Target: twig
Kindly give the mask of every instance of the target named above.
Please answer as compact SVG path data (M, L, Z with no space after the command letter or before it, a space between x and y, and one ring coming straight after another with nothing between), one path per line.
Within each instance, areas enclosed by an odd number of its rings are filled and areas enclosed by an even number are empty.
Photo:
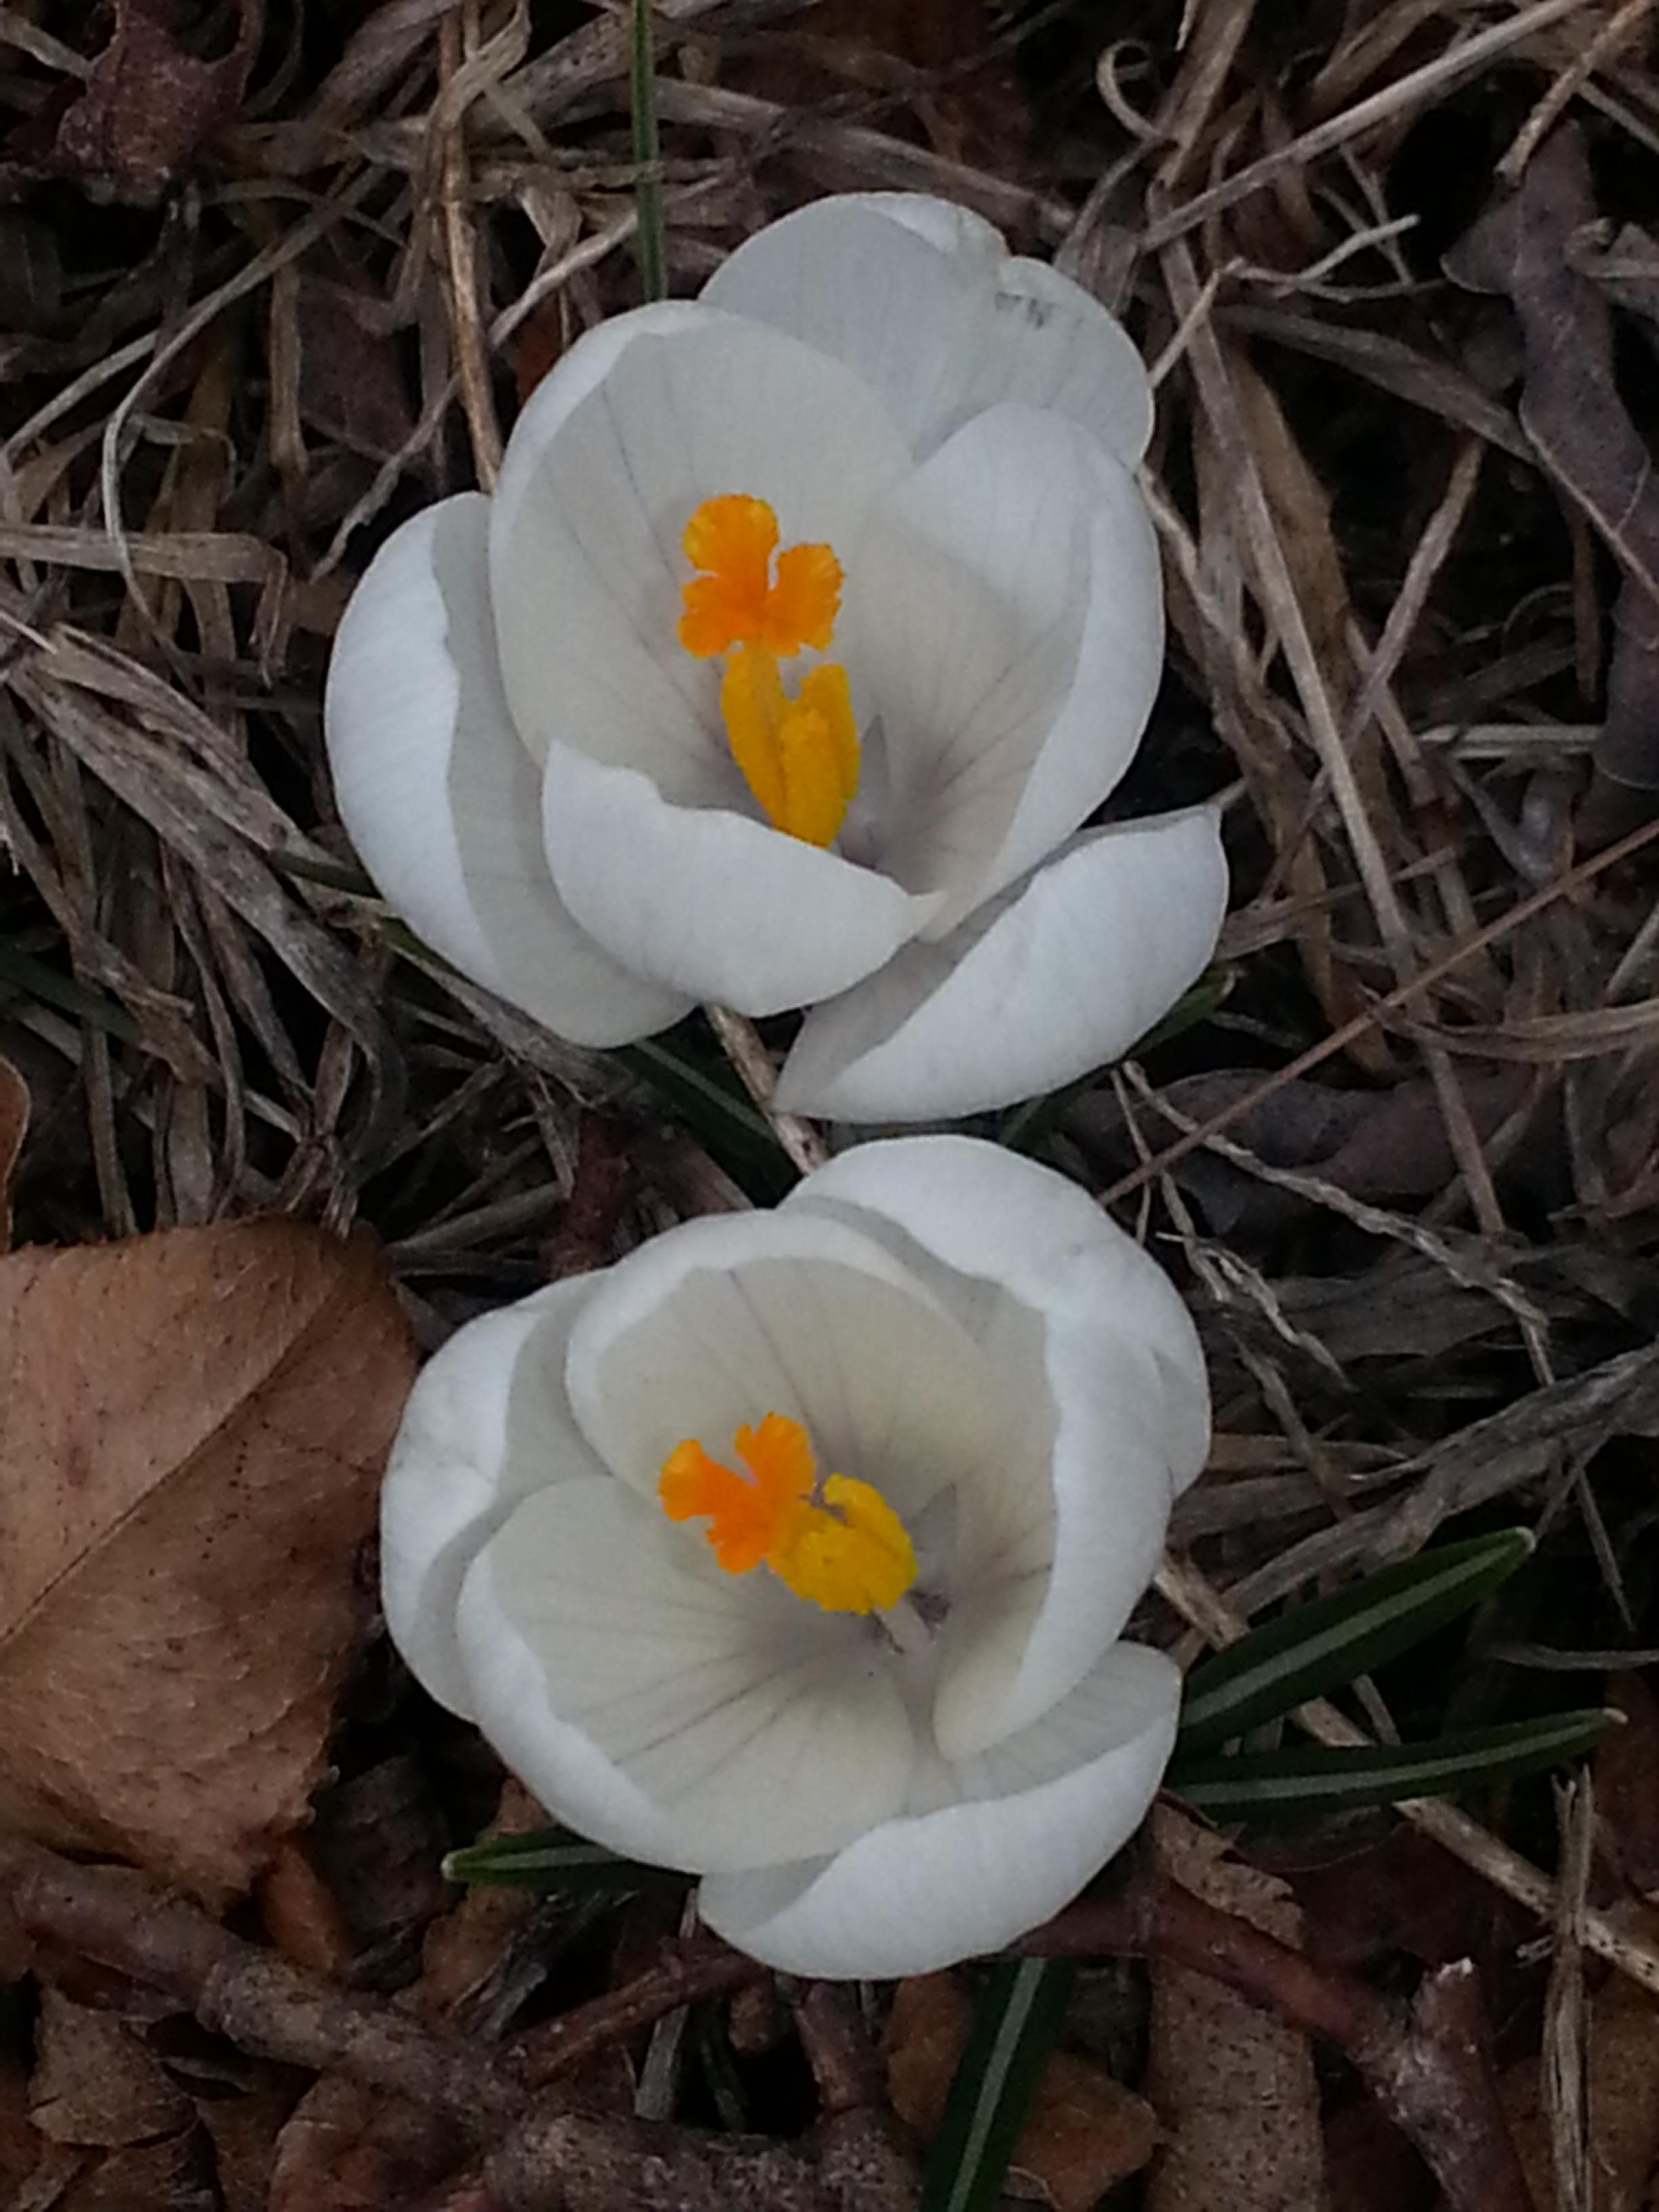
M775 1102L775 1078L769 1055L753 1024L745 1017L721 1006L709 1005L705 1010L709 1024L725 1054L787 1157L804 1176L826 1163L830 1155L824 1139L811 1122L778 1109Z
M751 2136L717 2136L659 2123L597 2118L569 2112L535 2113L514 2130L483 2168L428 2201L420 2212L915 2212L918 2188L908 2162L872 2141L860 2113L827 2120L802 2146Z
M1439 1969L1427 1978L1407 2008L1339 1970L1316 1965L1304 1954L1157 1874L1143 1860L1114 1892L1079 1902L1021 1942L1019 1950L1045 1956L1143 1955L1201 1972L1304 2030L1337 2044L1358 2069L1376 2100L1428 2162L1454 2212L1536 2212L1497 2098L1476 1976L1468 1961Z
M380 2002L342 1990L231 1934L185 1899L167 1895L127 1869L78 1864L39 1847L7 1838L0 1843L0 1889L27 1935L91 1959L173 1996L204 2025L252 2054L318 2071L338 2069L374 2087L443 2112L475 2139L489 2136L524 2104L525 2088L512 2068L483 2056L475 2043L432 2029Z
M706 1997L725 1994L764 1978L768 1970L751 1959L721 1944L704 1942L682 1949L621 1988L525 2032L515 2040L515 2056L526 2083L538 2087L577 2070L599 2051L627 2039L683 2005Z

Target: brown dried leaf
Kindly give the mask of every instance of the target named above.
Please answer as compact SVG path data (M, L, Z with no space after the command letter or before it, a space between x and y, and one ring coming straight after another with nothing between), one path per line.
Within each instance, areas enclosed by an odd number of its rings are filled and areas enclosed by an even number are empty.
M1626 1725L1612 1732L1597 1750L1594 1770L1599 1848L1623 1882L1651 1902L1659 1905L1659 1701L1643 1674L1626 1670L1609 1678L1603 1702L1621 1712Z
M343 2075L331 2075L320 2078L304 2096L277 2137L266 2212L396 2212L414 2203L463 2154L465 2146L452 2123L434 2112L385 2099Z
M1317 2086L1308 2039L1205 1976L1160 1963L1153 1966L1150 2055L1146 2090L1170 2140L1153 2166L1147 2193L1148 2212L1319 2212L1323 2202L1323 2155ZM1232 1856L1224 1838L1160 1806L1153 1813L1153 1837L1164 1873L1210 1903L1294 1945L1301 1939L1301 1914L1286 1885Z
M355 1556L373 1527L377 1480L414 1371L408 1329L368 1236L343 1243L291 1221L273 1219L173 1231L104 1248L16 1254L0 1265L0 1336L6 1345L0 1463L27 1473L0 1497L0 1814L46 1839L113 1850L185 1885L215 1905L243 1890L285 1833L307 1819L308 1796L321 1778L333 1700L369 1613Z
M193 2124L194 2112L189 2099L169 2080L153 2051L117 2014L82 2005L50 1984L43 1987L36 2031L36 2059L29 2091L31 2119L38 2131L55 2142L106 2148L125 2147L179 2133Z
M1011 2192L1021 2174L1028 2176L1054 2212L1089 2212L1107 2191L1147 2165L1158 2141L1158 2125L1151 2107L1096 2063L1073 2052L1055 2051L1046 2063L1012 2158ZM888 2089L897 2113L925 2140L930 2140L940 2124L949 2089L973 2022L973 2002L961 1977L948 1972L907 1979L897 1986L887 2037Z
M64 115L57 132L54 165L60 172L95 181L118 198L151 203L186 166L206 138L234 112L246 84L263 30L264 0L238 0L236 40L228 52L213 60L198 58L175 35L175 12L167 0L113 0L113 28L108 43L94 60L84 89Z
M1503 293L1510 300L1521 325L1526 364L1520 419L1543 467L1598 530L1619 561L1625 578L1614 610L1605 722L1594 754L1597 782L1580 826L1594 836L1617 835L1659 807L1659 486L1644 441L1625 409L1614 378L1612 313L1600 288L1574 266L1575 242L1598 216L1589 166L1579 132L1570 125L1556 131L1528 164L1518 189L1489 210L1446 258L1449 274L1473 289Z
M298 403L302 417L325 437L376 461L388 460L404 450L414 433L415 423L395 343L374 320L380 302L360 286L301 274L295 302L300 360Z

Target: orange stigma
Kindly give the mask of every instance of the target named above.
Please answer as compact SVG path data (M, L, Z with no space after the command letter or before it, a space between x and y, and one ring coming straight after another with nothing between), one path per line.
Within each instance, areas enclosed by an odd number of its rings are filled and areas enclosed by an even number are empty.
M807 672L793 699L785 690L778 664L807 649L823 653L830 645L842 582L842 567L828 544L799 544L778 551L780 525L769 503L747 495L728 493L704 501L694 512L683 535L684 551L697 573L683 587L679 640L698 659L728 655L720 691L722 717L732 757L759 805L775 827L821 848L832 843L857 787L860 750L845 668L826 661Z
M829 1611L866 1613L893 1607L917 1577L915 1554L902 1523L872 1485L835 1474L818 1486L811 1444L802 1425L771 1411L756 1427L741 1426L734 1437L735 1452L749 1472L749 1480L711 1457L696 1439L684 1439L668 1455L659 1474L659 1498L670 1520L707 1519L707 1540L721 1570L741 1575L764 1562L794 1594Z

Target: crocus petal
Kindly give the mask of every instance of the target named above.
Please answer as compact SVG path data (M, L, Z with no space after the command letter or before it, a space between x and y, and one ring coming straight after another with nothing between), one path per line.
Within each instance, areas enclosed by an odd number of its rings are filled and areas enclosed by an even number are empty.
M850 364L881 395L918 453L929 451L977 412L1006 399L1021 399L1076 420L1131 467L1146 450L1153 414L1145 365L1120 324L1086 291L1045 264L1006 254L999 234L977 217L926 196L869 194L822 198L757 232L732 254L703 288L703 301L783 329Z
M544 380L514 432L490 521L490 575L505 687L518 726L538 758L555 743L647 775L666 795L690 805L748 804L745 789L723 744L715 664L695 659L678 642L682 586L692 574L681 540L692 512L708 498L737 492L767 501L776 512L783 544L828 542L844 558L872 498L910 466L905 445L878 398L847 368L779 332L703 308L686 308L667 326L623 324L582 343ZM584 351L603 337L608 351L601 374L592 376ZM562 379L580 380L582 395L568 407Z
M957 1776L965 1792L959 1802L886 1820L824 1863L710 1875L701 1888L702 1918L731 1943L781 1970L820 1978L888 1978L924 1972L1005 1946L1060 1909L1136 1829L1150 1804L1175 1740L1180 1674L1164 1654L1119 1644L1059 1708Z
M572 913L617 959L666 988L761 1017L839 992L878 969L928 920L938 901L912 895L885 877L721 805L704 809L673 803L647 775L632 768L605 765L561 744L550 750L543 784L544 836L553 877Z
M824 1211L850 1226L885 1222L902 1237L895 1252L922 1273L927 1255L945 1272L936 1285L948 1298L950 1278L994 1286L1041 1323L1041 1362L1053 1408L1051 1531L1011 1492L1000 1510L991 1486L967 1493L962 1596L947 1625L933 1727L946 1757L965 1757L1024 1726L1073 1686L1121 1628L1155 1565L1173 1498L1200 1473L1208 1451L1209 1400L1202 1356L1189 1316L1162 1270L1082 1190L1019 1156L958 1137L904 1139L853 1148L804 1180L781 1210ZM957 1308L969 1328L999 1305L957 1293ZM1005 1361L1018 1343L1004 1327L987 1350Z
M782 1213L831 1209L835 1219L878 1235L884 1224L902 1234L898 1253L947 1300L952 1277L1011 1297L1046 1322L1061 1320L1142 1346L1154 1355L1166 1385L1164 1419L1171 1480L1177 1495L1195 1480L1206 1463L1211 1435L1208 1383L1201 1347L1188 1310L1164 1269L1079 1186L1016 1152L960 1135L939 1134L885 1139L850 1148L803 1179L783 1202ZM970 1328L976 1326L975 1304L961 1308ZM942 1274L926 1273L929 1261Z
M611 1047L668 1026L687 1009L686 998L624 969L577 926L555 890L538 833L538 773L515 733L501 690L489 603L485 546L489 504L481 495L463 494L428 508L401 526L379 551L344 611L330 665L325 705L326 741L341 815L375 884L422 938L471 979L508 1000L573 1042Z
M777 1098L787 1110L851 1121L952 1118L1054 1090L1129 1051L1200 974L1213 951L1226 900L1227 876L1214 809L1199 808L1087 831L939 943L910 943L880 972L809 1013L781 1073Z
M902 1804L914 1762L914 1734L872 1623L823 1613L793 1599L761 1570L744 1578L720 1574L691 1531L674 1528L609 1477L546 1488L524 1501L470 1568L459 1601L458 1634L472 1705L489 1739L544 1805L586 1835L631 1856L691 1869L740 1868L836 1848Z
M1074 425L1015 404L981 414L874 508L848 575L842 647L864 685L884 734L892 787L881 866L911 889L950 890L927 933L942 936L985 899L1018 878L1073 831L1115 787L1137 749L1160 678L1163 653L1162 592L1157 543L1133 478Z
M592 1273L569 1279L465 1326L426 1364L410 1396L385 1477L381 1498L381 1575L387 1626L409 1666L429 1692L451 1710L472 1718L454 1631L455 1604L466 1571L479 1550L529 1492L551 1483L601 1476L605 1471L571 1416L563 1380L567 1343L572 1322L603 1279Z
M573 1407L592 1445L617 1476L654 1502L663 1460L688 1436L728 1464L736 1428L775 1411L806 1426L824 1474L834 1471L873 1483L910 1523L946 1483L988 1481L1012 1450L1014 1431L1036 1419L1030 1400L1004 1390L965 1330L880 1243L806 1209L696 1219L657 1237L613 1267L572 1340L567 1375Z
M1171 1501L1164 1380L1152 1355L1140 1346L1104 1340L1098 1324L1048 1317L1042 1346L1055 1408L1049 1471L1052 1521L1047 1528L1014 1494L1000 1497L988 1484L966 1492L951 1607L941 1632L933 1723L940 1751L948 1760L974 1757L1030 1724L1082 1680L1121 1631L1152 1578L1162 1553Z

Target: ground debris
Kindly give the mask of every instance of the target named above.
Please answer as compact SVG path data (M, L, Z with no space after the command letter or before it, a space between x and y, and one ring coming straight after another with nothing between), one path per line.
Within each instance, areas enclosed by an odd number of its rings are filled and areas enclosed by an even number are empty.
M1494 205L1448 258L1448 270L1462 283L1506 295L1522 327L1526 367L1520 410L1523 428L1553 481L1588 517L1619 561L1624 580L1613 615L1613 647L1607 670L1606 718L1593 755L1598 784L1587 803L1587 826L1594 836L1619 835L1659 807L1659 508L1650 453L1624 405L1615 382L1613 325L1605 294L1575 265L1575 250L1599 216L1583 139L1576 126L1565 125L1553 134L1529 161L1517 189Z
M30 1484L8 1487L0 1590L6 1816L28 1831L119 1851L219 1902L243 1891L284 1832L307 1819L309 1794L322 1777L335 1697L368 1615L356 1553L372 1528L379 1475L413 1367L404 1325L367 1236L345 1244L290 1222L225 1224L60 1254L25 1250L0 1265L7 1365L1 1424L7 1463L33 1470Z

